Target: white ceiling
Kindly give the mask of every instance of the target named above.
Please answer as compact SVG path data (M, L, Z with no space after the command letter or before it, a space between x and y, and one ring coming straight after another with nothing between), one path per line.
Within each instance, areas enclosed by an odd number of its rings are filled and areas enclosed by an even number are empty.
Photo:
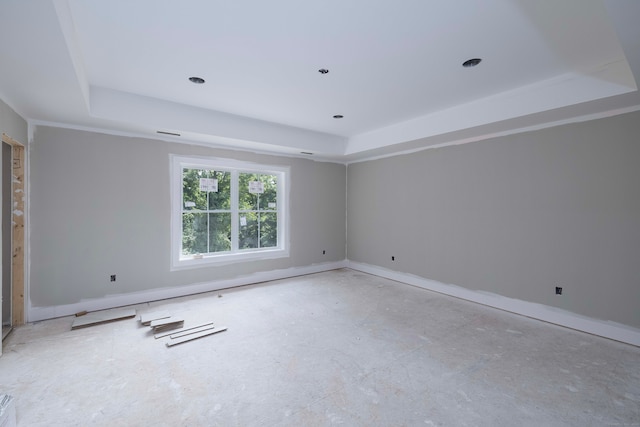
M312 152L316 157L348 161L434 145L465 142L499 134L640 108L636 82L640 77L640 1L632 0L341 0L304 1L296 0L134 0L0 0L0 97L33 124L48 123L134 135L280 153ZM476 68L462 68L462 62L475 56L484 59ZM198 86L188 81L189 76L203 77L207 83ZM157 130L178 133L176 138L157 134ZM319 68L330 69L328 74L318 73Z

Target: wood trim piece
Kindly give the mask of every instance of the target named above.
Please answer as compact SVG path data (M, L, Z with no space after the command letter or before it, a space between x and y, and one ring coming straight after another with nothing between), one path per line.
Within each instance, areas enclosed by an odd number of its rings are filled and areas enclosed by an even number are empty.
M9 144L12 148L12 192L13 198L12 215L12 242L11 246L12 260L12 326L18 326L24 324L24 316L25 300L24 296L25 256L24 246L25 242L24 236L26 195L24 182L25 164L25 154L24 145L3 133L2 136L2 142Z
M213 325L205 326L192 330L190 330L182 332L178 332L170 335L170 339L174 340L186 336L199 333L213 329L216 327L212 324Z
M175 338L192 333L201 332L202 330L209 329L213 328L214 326L213 322L210 322L187 328L182 328L166 332L158 333L153 336L157 339L162 338L170 335L172 339Z
M141 324L145 326L149 326L153 320L166 319L172 317L168 314L164 313L158 313L152 312L154 313L147 313L141 314L140 319Z
M172 330L183 327L184 323L184 319L175 317L168 317L170 318L155 320L150 323L150 327L152 328L154 332L160 332L168 330Z
M136 309L121 309L119 310L112 310L101 312L94 312L74 319L71 329L73 330L97 325L133 318L136 316Z
M187 335L183 337L166 342L166 346L169 347L200 338L221 332L227 330L227 327L219 327L211 329L195 334Z

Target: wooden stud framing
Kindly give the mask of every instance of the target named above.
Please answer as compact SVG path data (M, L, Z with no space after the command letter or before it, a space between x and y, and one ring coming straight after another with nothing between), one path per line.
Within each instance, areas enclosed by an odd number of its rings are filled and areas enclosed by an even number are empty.
M24 145L20 143L3 133L2 136L2 142L9 144L12 148L12 195L13 193L12 219L12 326L18 326L24 324L24 292L25 254L24 249L25 241L24 236L25 201L26 197L24 180L25 166L25 154Z

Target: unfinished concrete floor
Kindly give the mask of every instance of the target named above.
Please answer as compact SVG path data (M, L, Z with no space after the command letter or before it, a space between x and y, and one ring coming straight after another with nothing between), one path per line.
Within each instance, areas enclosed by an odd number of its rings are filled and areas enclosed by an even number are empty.
M18 426L320 426L341 424L348 426L416 426L420 425L473 426L575 426L640 425L640 348L525 318L366 274L345 269L230 290L193 296L139 305L137 312L166 311L184 316L186 326L211 320L230 329L225 332L170 348L134 319L71 331L71 316L19 327L6 339L0 365L0 390L16 397Z

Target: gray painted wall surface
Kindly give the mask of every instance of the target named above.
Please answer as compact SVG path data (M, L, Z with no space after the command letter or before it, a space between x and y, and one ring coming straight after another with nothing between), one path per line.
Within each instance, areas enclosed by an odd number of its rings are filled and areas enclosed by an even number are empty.
M429 150L412 154L348 165L348 244L347 255L350 260L383 267L442 282L560 308L591 317L640 327L640 111L610 118L568 125L462 145ZM555 296L555 285L564 287L564 296Z
M30 296L33 307L42 307L75 303L83 299L234 278L252 273L343 260L345 256L345 193L346 165L308 160L248 153L56 128L37 127L31 149L31 263ZM169 153L184 155L205 155L291 167L290 208L291 257L286 258L170 272L170 200ZM117 274L117 282L109 282L110 274Z

